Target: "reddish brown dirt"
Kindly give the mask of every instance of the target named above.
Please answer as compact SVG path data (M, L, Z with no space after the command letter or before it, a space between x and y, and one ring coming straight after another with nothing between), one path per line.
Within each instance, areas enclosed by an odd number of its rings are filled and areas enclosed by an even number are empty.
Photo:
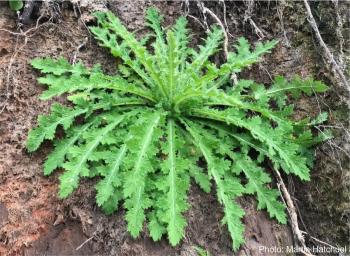
M45 255L94 255L89 245L79 248L79 246L85 242L87 238L83 233L81 228L79 224L75 223L68 223L65 225L59 225L56 227L52 228L38 239L36 241L33 245L28 248L24 249L24 255L41 255L45 252Z
M29 155L24 146L28 130L35 125L38 114L47 112L52 101L43 102L38 99L42 89L36 82L37 73L27 63L34 57L53 56L64 56L71 61L76 53L77 59L81 60L87 65L101 63L108 73L114 70L115 62L104 49L100 48L88 33L84 24L74 14L71 8L63 8L58 23L45 23L31 33L27 38L0 31L0 99L6 106L0 116L0 255L118 255L197 255L195 247L199 246L208 250L214 255L231 255L230 240L227 229L219 224L222 212L214 194L205 194L195 186L191 189L189 199L192 207L186 214L188 218L185 240L175 248L170 247L165 239L155 244L145 231L139 239L132 239L127 233L122 209L112 216L105 216L95 204L94 181L82 181L78 190L68 200L58 200L57 195L58 174L45 178L42 173L42 164L52 145L48 143L42 146L39 152ZM266 212L257 212L254 201L251 197L241 198L240 202L246 213L244 220L246 227L246 244L236 255L270 255L258 252L258 246L292 245L291 234L288 226L281 226L268 218ZM298 73L304 76L313 73L312 58L304 51L302 45L293 50L281 44L273 55L260 65L253 68L241 76L255 78L262 82L269 82L269 75ZM127 1L123 2L115 1L109 8L120 17L130 29L143 29L143 17L146 3L140 1L132 2ZM7 7L7 2L0 2L0 28L16 31L15 16ZM180 2L158 4L164 14L168 25L181 13ZM229 19L234 37L253 33L245 27L238 26L234 19ZM262 21L263 27L268 37L283 37ZM193 20L191 26L195 28L195 37L201 34L201 29ZM300 115L306 116L312 108L299 107ZM78 53L75 49L88 37L88 43ZM86 239L90 239L80 250L76 250ZM65 102L62 97L58 101ZM256 36L250 36L256 41Z

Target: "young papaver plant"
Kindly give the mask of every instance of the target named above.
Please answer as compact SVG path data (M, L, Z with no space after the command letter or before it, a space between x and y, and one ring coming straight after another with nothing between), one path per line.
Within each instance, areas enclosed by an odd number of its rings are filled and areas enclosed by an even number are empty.
M26 145L30 152L37 150L43 140L54 140L54 148L44 164L44 175L50 175L57 167L64 170L60 177L59 197L66 198L77 188L81 178L101 177L96 186L96 202L108 213L115 211L121 201L126 211L128 230L133 237L137 237L146 221L152 239L158 240L166 233L172 246L178 244L184 236L186 224L184 213L190 206L186 198L192 180L207 193L214 189L223 212L222 224L226 225L232 238L232 249L237 250L244 241L242 219L244 212L234 199L245 194L251 194L257 197L258 209L265 209L281 223L286 223L285 207L279 200L279 191L270 187L269 163L288 174L293 174L306 181L310 179L310 167L312 163L311 145L324 138L313 136L310 129L316 121L305 120L293 121L293 106L286 103L302 94L325 91L327 87L323 83L309 79L303 80L297 77L289 81L277 76L271 86L265 86L250 80L240 80L233 86L230 76L257 62L264 53L268 52L276 45L276 41L260 43L252 50L246 39L240 38L235 46L235 51L228 54L227 61L219 66L209 59L219 51L224 33L217 27L212 27L201 47L189 48L190 37L185 17L180 17L172 28L165 30L161 27L162 18L156 9L147 10L146 21L152 32L139 40L111 13L96 13L98 26L90 28L96 39L118 59L117 73L113 75L104 74L99 65L89 68L80 63L72 65L62 58L55 60L50 58L34 59L31 65L46 75L37 80L49 88L39 97L44 100L67 93L70 106L53 104L49 115L39 116L38 126L30 131ZM57 127L63 127L64 136L56 137ZM323 121L328 117L323 113L317 121Z

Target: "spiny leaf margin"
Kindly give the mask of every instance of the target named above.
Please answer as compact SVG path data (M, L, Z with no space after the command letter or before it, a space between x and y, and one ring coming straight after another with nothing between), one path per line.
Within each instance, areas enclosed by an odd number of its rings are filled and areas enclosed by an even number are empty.
M146 220L152 238L157 242L165 233L173 246L177 245L185 235L186 221L184 214L189 207L187 196L192 178L206 193L210 191L214 182L218 200L222 206L224 214L222 224L227 226L232 239L232 248L237 251L244 242L242 218L245 214L234 199L245 194L256 194L259 209L265 209L281 223L286 223L286 215L277 190L268 188L271 180L264 162L270 161L274 167L298 176L303 180L309 180L312 161L311 146L330 136L314 137L310 130L312 126L327 119L327 115L323 113L314 121L309 119L296 122L292 119L293 109L288 100L327 90L327 86L310 78L305 80L295 76L290 82L278 75L269 88L250 80L240 80L234 87L230 82L230 76L257 62L277 44L275 40L257 44L254 50L246 39L240 38L234 47L235 51L228 54L227 62L219 66L209 60L219 51L224 36L219 27L213 26L202 45L195 49L189 48L190 37L186 19L181 16L172 28L164 29L162 25L163 19L157 9L149 8L146 15L147 26L153 31L139 40L135 34L129 32L118 18L111 13L96 13L98 24L90 29L102 46L108 48L113 56L121 60L115 75L105 75L99 65L89 68L79 62L73 65L64 59L38 58L31 61L32 66L46 75L37 80L48 88L41 96L42 101L66 94L72 106L68 107L56 103L51 106L51 113L38 117L38 126L29 132L27 142L28 152L36 151L45 140L53 140L54 148L44 164L44 175L50 175L57 167L65 170L60 177L60 198L67 198L78 186L81 178L102 177L96 186L96 202L108 215L117 210L120 201L124 202L129 233L135 238L139 235ZM248 179L247 185L242 185L242 176ZM259 153L255 157L253 151Z

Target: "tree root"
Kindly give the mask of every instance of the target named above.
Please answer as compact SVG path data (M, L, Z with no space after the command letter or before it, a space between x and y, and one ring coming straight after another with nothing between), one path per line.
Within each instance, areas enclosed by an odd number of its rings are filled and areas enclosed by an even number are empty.
M276 169L274 169L278 183L278 187L279 187L283 195L283 197L287 206L288 213L289 213L292 231L296 241L301 245L302 249L302 253L307 256L313 256L313 255L310 251L306 245L304 237L302 231L299 229L298 218L294 204L290 194L289 193L279 171Z
M244 1L247 8L244 15L244 22L246 22L248 21L251 26L254 30L255 34L259 37L260 40L266 37L264 33L256 24L252 18L252 14L254 9L254 0L247 0L245 1Z
M216 22L221 28L224 34L223 50L224 52L225 58L227 61L229 52L228 49L228 37L229 31L228 33L226 19L225 17L224 20L225 26L223 23L218 17L215 13L205 6L203 2L199 1L198 4L199 7L203 14L205 23L207 26L208 28L208 25L206 19L206 14L209 14ZM232 72L231 79L234 85L236 85L238 82L237 76L234 72L233 74ZM226 7L224 2L224 15L226 18Z
M323 51L323 57L326 61L326 66L330 67L330 70L333 74L336 81L340 86L346 89L349 94L350 94L350 87L348 82L343 72L336 61L335 60L332 54L327 46L323 40L316 23L307 0L304 0L304 5L305 5L308 17L307 19L315 34L318 42Z
M7 66L7 71L5 83L5 99L2 103L1 101L0 110L0 114L5 111L6 107L11 95L10 89L10 82L12 75L12 67L14 62L18 55L24 48L27 44L29 39L39 30L39 28L48 24L53 24L47 22L39 25L39 23L42 18L42 16L40 16L36 22L36 26L25 31L22 31L20 27L20 33L11 31L9 30L0 28L0 31L2 31L10 34L16 36L16 41L13 55L11 56L8 67ZM22 36L24 41L23 46L19 46L19 41Z
M223 24L216 14L209 9L210 8L205 7L203 3L201 2L203 14L205 15L207 13L212 17L221 28L224 34L224 37L223 48L226 61L228 57L228 37L227 32L224 25Z

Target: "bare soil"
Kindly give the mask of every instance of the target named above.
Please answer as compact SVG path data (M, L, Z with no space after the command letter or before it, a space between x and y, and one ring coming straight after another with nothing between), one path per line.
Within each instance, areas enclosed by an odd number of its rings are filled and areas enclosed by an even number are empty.
M65 200L58 199L57 195L58 171L50 177L43 177L42 164L52 147L51 143L45 143L37 153L29 154L25 148L25 141L29 129L35 126L38 114L47 113L53 101L40 101L38 97L43 89L36 81L38 74L29 66L29 61L35 57L49 56L54 57L63 56L71 61L78 59L90 66L97 63L101 63L106 72L113 72L116 62L105 50L99 47L88 31L85 22L89 23L89 8L79 10L81 16L69 5L62 5L59 14L53 22L45 18L26 36L15 34L0 30L0 127L0 255L178 255L197 255L196 246L204 248L214 255L232 255L229 236L226 228L219 223L223 213L214 195L202 192L196 185L191 188L189 199L192 207L186 214L188 221L185 239L179 246L172 248L165 239L155 244L145 231L138 239L132 239L127 232L122 209L110 216L105 216L95 203L94 181L84 180L71 197ZM299 5L285 4L283 9L289 15L281 21L277 13L279 6L258 3L255 7L255 22L266 36L263 40L277 38L282 42L263 62L240 75L245 78L253 78L263 83L269 83L272 76L279 74L289 77L294 73L305 77L312 74L327 80L326 71L320 67L310 33L304 29L307 23ZM254 198L244 197L239 202L247 213L244 219L246 243L236 255L271 255L259 252L259 246L293 246L292 234L288 225L280 225L270 219L265 211L257 212ZM110 3L109 9L119 16L128 27L141 33L144 26L144 12L147 6L154 5L161 9L166 19L166 24L171 24L176 17L183 14L184 6L182 2L166 2L116 1ZM231 42L239 36L244 36L254 42L260 39L253 27L242 23L246 8L243 2L227 3L227 19ZM295 183L290 179L290 187L304 192L298 196L304 201L300 203L301 211L307 220L306 226L310 227L320 219L326 229L330 228L325 216L312 211L309 201L316 197L312 192L315 186ZM16 15L7 8L7 2L0 2L0 28L16 32ZM319 113L318 104L320 99L308 98L296 103L299 118ZM193 18L189 23L194 32L193 38L198 41L203 34L203 29ZM324 168L314 172L316 177L329 167L319 156L317 168ZM222 6L208 1L208 7L223 17ZM339 239L343 241L345 236L341 232L333 237L322 237L332 243ZM192 2L189 7L190 14L200 19L200 14ZM323 229L311 228L310 232L319 236ZM340 171L334 167L330 174L337 176ZM23 28L25 30L35 27L35 23ZM323 154L328 160L333 165L332 159ZM54 100L65 102L63 97ZM311 208L311 214L303 211ZM310 198L306 198L305 193L310 193ZM84 46L78 49L83 42L87 42Z

